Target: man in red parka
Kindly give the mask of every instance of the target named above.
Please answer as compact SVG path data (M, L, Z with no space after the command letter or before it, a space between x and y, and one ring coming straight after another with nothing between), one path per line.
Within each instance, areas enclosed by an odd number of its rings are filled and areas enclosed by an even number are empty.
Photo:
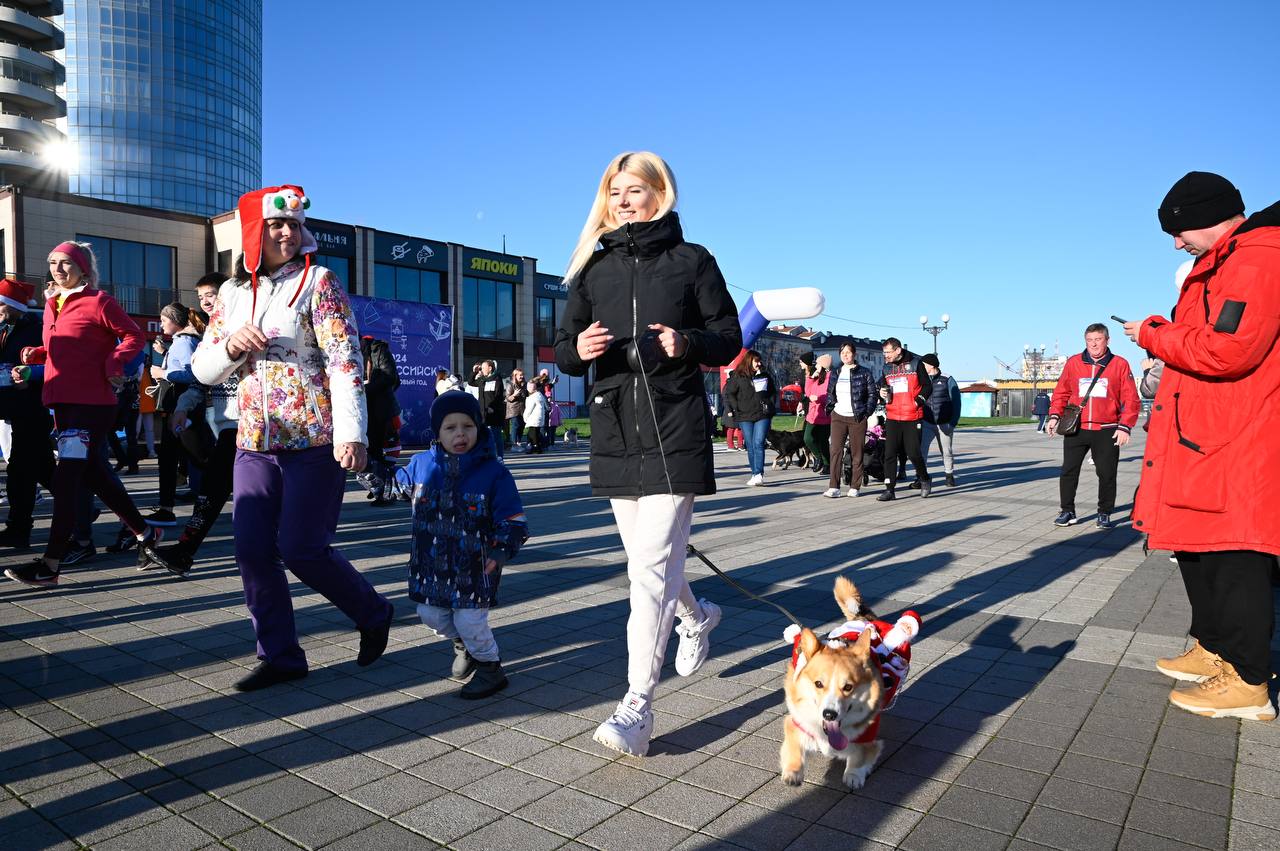
M1270 642L1274 624L1270 574L1280 547L1280 512L1273 501L1280 481L1280 445L1274 430L1280 415L1280 355L1276 352L1280 323L1280 203L1245 218L1241 194L1227 179L1213 173L1191 172L1175 183L1157 212L1162 229L1173 236L1175 247L1197 258L1181 289L1173 320L1158 316L1126 324L1125 334L1166 364L1151 414L1146 452L1134 513L1134 527L1150 535L1150 546L1176 553L1192 612L1190 634L1196 641L1183 657L1159 660L1158 670L1187 684L1170 692L1172 704L1204 716L1270 720L1277 715L1268 695Z
M1132 370L1127 361L1109 350L1109 333L1105 324L1095 323L1087 327L1084 334L1085 350L1068 358L1051 398L1047 431L1050 436L1055 436L1066 404L1081 405L1078 432L1064 437L1063 460L1060 477L1060 513L1054 521L1059 527L1076 524L1075 499L1080 469L1085 457L1091 453L1099 482L1096 527L1106 529L1112 526L1110 516L1114 508L1120 447L1126 444L1140 411L1140 403Z

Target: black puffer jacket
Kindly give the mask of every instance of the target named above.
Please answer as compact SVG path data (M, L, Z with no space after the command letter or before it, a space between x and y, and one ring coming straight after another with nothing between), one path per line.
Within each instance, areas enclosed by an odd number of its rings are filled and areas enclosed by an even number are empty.
M576 349L577 336L596 320L616 338L603 355L593 361L596 368L590 408L591 432L590 479L595 496L638 496L668 492L667 473L673 493L710 494L715 492L711 436L713 428L699 365L726 366L741 351L741 334L736 308L715 260L704 247L685 242L675 212L653 221L628 224L601 237L602 246L572 284L555 347L558 367L571 376L585 375L591 363L579 359ZM663 362L642 381L629 365L626 351L633 337L643 335L650 324L662 324L685 333L690 343L683 358Z
M726 382L724 390L725 403L738 423L759 421L772 418L776 412L777 388L772 376L767 372L759 372L749 378L740 374L735 370ZM764 380L764 390L756 390L755 380Z

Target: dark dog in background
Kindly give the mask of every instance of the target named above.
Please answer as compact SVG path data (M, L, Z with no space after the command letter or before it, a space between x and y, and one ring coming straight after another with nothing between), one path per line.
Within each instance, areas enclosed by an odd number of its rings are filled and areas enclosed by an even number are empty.
M797 431L781 431L770 429L766 436L766 445L775 451L776 457L772 465L773 469L785 469L793 462L802 467L808 463L808 453L804 444L803 432Z

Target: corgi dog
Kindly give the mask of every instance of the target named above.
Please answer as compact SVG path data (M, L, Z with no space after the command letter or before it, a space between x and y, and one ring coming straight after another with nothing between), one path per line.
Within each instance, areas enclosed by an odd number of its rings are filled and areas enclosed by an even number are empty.
M803 780L806 756L812 752L846 761L842 780L851 790L863 787L883 749L878 737L880 712L892 705L910 662L910 641L920 630L920 617L909 610L893 625L878 620L864 607L856 586L845 577L837 577L834 587L835 600L848 621L823 640L810 630L793 625L783 635L793 642L793 655L786 674L784 688L788 715L784 720L784 736L780 754L781 779L788 785L799 785Z

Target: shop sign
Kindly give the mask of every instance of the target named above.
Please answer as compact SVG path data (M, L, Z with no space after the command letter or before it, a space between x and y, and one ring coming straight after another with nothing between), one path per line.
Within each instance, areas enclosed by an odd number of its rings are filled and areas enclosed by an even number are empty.
M517 282L523 282L523 264L521 258L499 254L495 254L468 249L463 249L463 276L511 280Z
M448 272L448 253L446 244L430 240L390 233L378 232L375 237L375 262Z

